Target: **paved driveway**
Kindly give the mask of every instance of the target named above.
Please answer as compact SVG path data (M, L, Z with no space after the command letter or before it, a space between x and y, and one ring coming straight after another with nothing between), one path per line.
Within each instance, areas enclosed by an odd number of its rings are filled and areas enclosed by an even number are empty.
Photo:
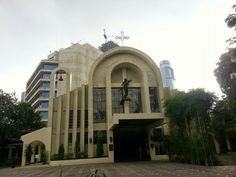
M176 163L162 162L129 162L125 163L103 164L65 166L57 167L43 166L39 167L10 168L0 169L0 177L60 177L60 168L63 172L63 177L85 177L91 172L95 171L95 169L100 169L104 171L108 177L171 177L175 176L180 177L236 177L236 166L223 166L209 167L192 165Z

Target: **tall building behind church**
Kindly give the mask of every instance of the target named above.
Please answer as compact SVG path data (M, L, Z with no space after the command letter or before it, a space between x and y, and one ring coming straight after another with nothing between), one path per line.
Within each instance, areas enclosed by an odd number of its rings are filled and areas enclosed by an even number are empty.
M162 60L160 63L160 69L163 85L164 89L166 87L172 89L176 88L175 87L175 78L173 69L169 61L170 60Z
M58 96L59 95L65 94L65 81L59 82L58 81L64 74L60 74L56 76L54 93L50 93L50 80L52 72L59 67L62 68L68 68L73 76L71 81L71 85L72 89L78 87L82 84L86 84L88 77L89 68L90 68L94 61L102 52L95 48L89 44L85 44L81 45L77 43L70 46L70 47L56 51L52 53L45 59L41 60L29 79L26 85L26 90L24 98L25 101L31 104L31 106L36 110L34 111L39 112L43 122L47 123L48 119L48 115L49 101L50 95Z

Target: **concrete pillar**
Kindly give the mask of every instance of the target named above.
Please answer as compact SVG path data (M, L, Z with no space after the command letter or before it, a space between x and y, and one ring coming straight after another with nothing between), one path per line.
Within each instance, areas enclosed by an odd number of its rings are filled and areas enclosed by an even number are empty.
M66 110L65 123L64 138L64 149L65 151L63 152L67 153L68 151L68 136L69 124L69 120L70 104L70 74L68 73L66 73L66 88L67 86L66 91Z
M155 155L156 157L155 150L155 144L152 140L151 138L153 135L152 128L149 128L148 133L149 138L148 139L149 145L148 143L149 148L149 152L151 157L151 160L155 160Z
M74 96L73 100L74 98L73 102L74 100L73 115L73 123L72 138L72 151L74 152L75 145L77 137L77 118L78 114L77 116L78 112L77 114L78 110L78 90L77 88L74 92Z
M143 74L143 78L142 89L142 104L143 112L150 113L151 113L150 103L149 90L147 76L144 72Z
M48 127L52 127L53 110L53 102L54 94L55 76L55 72L52 72L51 74L50 83L50 87L49 98L49 102L48 117Z
M112 99L111 84L111 80L110 75L111 77L111 71L107 73L106 78L106 110L107 128L107 141L108 157L110 162L114 162L114 144L113 131L109 128L113 126L112 113ZM122 68L123 78L126 78L126 70ZM110 152L109 145L113 146L113 150L111 151ZM124 107L125 105L126 100L124 103ZM128 110L129 112L129 108L128 106Z
M112 130L108 130L107 133L107 141L108 149L107 147L108 151L108 157L110 162L114 162L114 143L113 131ZM112 146L113 148L113 150L111 150L110 151L109 146Z
M26 148L26 145L23 141L22 151L22 155L21 166L25 166L26 161L25 152Z
M91 158L89 157L94 157L93 144L93 86L92 84L88 86L88 157Z
M124 102L124 113L127 114L129 113L129 104L130 102L126 100Z
M83 84L81 87L81 109L80 113L81 111L80 116L80 152L85 152L84 146L85 128L85 92L86 94L85 90L85 86Z
M38 145L38 157L37 162L40 162L41 160L41 152L42 150L40 145Z
M62 96L59 96L58 99L57 112L57 116L56 131L56 135L55 148L55 152L53 153L57 153L59 149L60 144L61 128L61 121L62 105Z

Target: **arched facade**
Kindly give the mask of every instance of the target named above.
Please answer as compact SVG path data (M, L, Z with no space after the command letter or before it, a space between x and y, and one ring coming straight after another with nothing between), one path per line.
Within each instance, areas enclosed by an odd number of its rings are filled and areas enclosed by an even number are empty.
M97 137L93 134L101 131L106 132L108 151L108 156L112 162L114 159L114 151L116 150L111 139L115 139L113 129L122 121L131 121L128 123L132 124L132 121L144 121L149 122L150 127L155 126L159 123L164 121L164 115L161 102L164 98L161 78L159 69L152 60L152 59L142 52L136 49L128 47L118 47L100 56L93 65L89 74L88 97L88 138L93 142L93 137ZM125 101L124 105L118 105L121 98L119 91L122 87L121 85L125 78L132 81L130 82L129 87L130 101ZM96 157L94 143L90 143L88 146L88 157ZM102 93L104 102L105 103L96 103ZM97 116L99 113L98 109L102 109L103 114ZM150 155L155 153L149 152ZM102 120L96 120L100 118Z
M60 87L64 88L64 94L60 94L55 97L51 95L49 105L49 113L48 130L50 130L50 136L48 133L49 145L50 143L49 157L53 157L58 151L60 144L64 144L65 153L72 153L75 158L75 146L79 141L80 154L84 157L89 157L85 163L106 162L112 162L120 160L124 158L136 160L158 159L159 155L153 138L154 130L158 127L162 127L161 131L166 131L164 112L162 105L164 97L161 77L159 69L152 59L144 53L136 49L128 47L117 47L101 55L95 61L90 69L86 85L70 90L70 85L71 75L69 69L65 68L59 68L53 72L51 79L51 85L50 92L54 93L55 89L56 73L64 74L63 80L67 81ZM125 78L128 83L124 88ZM58 163L51 161L52 165ZM57 79L58 82L63 79ZM71 160L68 164L72 164Z

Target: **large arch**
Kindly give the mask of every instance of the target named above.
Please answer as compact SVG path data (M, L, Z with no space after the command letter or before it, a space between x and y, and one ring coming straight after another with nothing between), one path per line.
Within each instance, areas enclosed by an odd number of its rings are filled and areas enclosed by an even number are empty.
M25 153L24 153L28 145L32 144L33 143L37 143L39 142L44 145L45 149L47 153L48 157L50 157L51 145L51 138L48 137L51 137L51 129L50 127L46 127L35 131L22 136L21 139L23 142L22 160L21 165L24 166L25 166L26 160Z
M151 114L150 107L150 101L148 96L149 94L148 74L146 68L150 69L154 76L153 78L157 84L158 90L158 97L160 102L163 101L164 96L162 82L160 73L159 69L153 60L149 56L142 52L136 49L129 47L118 47L113 49L112 49L100 56L95 62L92 66L89 73L88 88L88 139L92 142L94 128L93 121L93 87L101 86L106 88L106 108L107 112L106 113L106 117L110 120L107 120L107 138L108 140L113 138L113 134L112 129L113 126L118 123L121 117L120 115L115 116L112 115L111 92L111 77L112 73L118 66L123 65L127 65L131 66L137 70L141 77L141 86L144 93L141 95L144 95L144 110L143 114L136 115L132 114L129 114L129 119L138 119L144 116L148 117L153 120L157 117L164 118L162 105L160 108L160 114ZM94 157L94 152L93 147L91 142L88 146L88 157ZM108 156L112 162L114 160L114 153L109 151ZM127 55L130 60L120 57L123 55ZM100 76L96 71L101 71ZM119 57L114 60L110 60L115 57ZM100 79L98 83L95 83L97 79ZM135 61L135 59L140 61L141 63ZM114 117L113 121L109 118ZM102 76L102 79L98 77ZM100 85L98 84L103 83Z

